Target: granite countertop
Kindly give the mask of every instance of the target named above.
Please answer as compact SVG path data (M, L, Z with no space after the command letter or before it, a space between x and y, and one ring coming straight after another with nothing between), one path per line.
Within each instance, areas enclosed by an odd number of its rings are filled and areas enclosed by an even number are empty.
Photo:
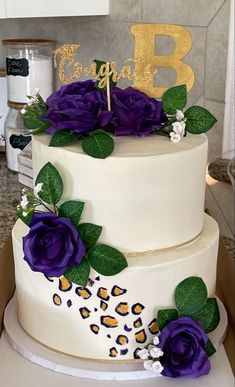
M18 174L9 170L6 165L6 158L5 153L0 153L0 249L3 247L7 239L16 220L16 207L19 203L21 195L21 191L23 186L18 182Z

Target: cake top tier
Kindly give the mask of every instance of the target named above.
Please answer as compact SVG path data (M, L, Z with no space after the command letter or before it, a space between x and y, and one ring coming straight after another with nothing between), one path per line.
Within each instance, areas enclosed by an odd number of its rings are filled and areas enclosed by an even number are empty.
M115 147L113 153L109 157L114 159L118 158L139 157L149 157L154 156L179 154L180 153L190 151L196 148L203 146L207 143L207 136L203 134L201 135L193 135L188 133L180 143L174 143L169 141L169 139L163 136L156 136L155 134L144 137L128 136L114 137ZM80 144L71 145L70 146L61 148L64 154L68 152L79 154L85 158L88 156L83 151ZM47 134L34 137L34 143L39 143L45 146L48 146L50 142L50 138ZM99 161L102 163L108 163L110 159ZM99 162L96 158L93 162Z
M54 164L61 174L64 182L64 194L63 200L83 200L86 204L82 217L82 222L90 222L103 227L100 242L111 245L124 252L138 252L166 248L188 242L194 238L201 232L203 225L203 216L206 162L207 158L207 140L206 136L187 135L180 143L174 145L169 139L162 136L151 135L141 139L135 137L115 138L116 144L114 152L107 159L96 159L84 154L77 145L64 148L56 147L48 147L49 136L42 135L33 137L33 167L34 179L45 164L49 161Z

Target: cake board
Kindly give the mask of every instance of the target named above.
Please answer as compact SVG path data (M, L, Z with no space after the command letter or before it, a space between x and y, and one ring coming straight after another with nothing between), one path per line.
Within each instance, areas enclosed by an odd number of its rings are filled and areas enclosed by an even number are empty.
M154 375L150 372L145 371L141 362L132 364L120 364L83 361L51 350L40 344L25 333L18 323L16 301L15 296L7 307L4 322L6 328L0 343L0 355L3 360L0 364L0 374L4 379L4 386L9 387L17 386L18 387L38 386L42 384L43 379L47 385L60 387L65 385L68 386L111 386L115 383L123 387L132 386L140 386L145 387L157 386L166 387L171 385L176 387L183 386L191 387L198 385L199 379L180 378L172 379ZM227 315L220 301L221 323L218 330L213 332L214 335L213 340L219 347L217 352L211 359L212 369L209 375L200 378L200 382L201 386L210 387L217 385L223 385L223 387L229 387L233 385L233 375L228 362L223 346L218 344L220 344L225 334L227 322Z

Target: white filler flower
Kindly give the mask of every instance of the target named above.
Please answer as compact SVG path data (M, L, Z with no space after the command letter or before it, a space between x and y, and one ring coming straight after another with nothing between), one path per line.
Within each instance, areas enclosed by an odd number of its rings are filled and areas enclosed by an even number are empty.
M173 132L170 133L170 138L172 142L177 143L179 143L181 139L181 135L177 133Z
M182 111L178 109L176 111L176 117L177 121L180 121L184 119L184 115L183 111Z
M153 339L153 343L154 345L158 345L160 341L158 336L155 336Z
M154 364L153 360L145 360L143 365L145 369L149 371L152 370L153 362Z
M42 191L43 183L38 183L35 187L35 195L36 195L40 192Z
M154 363L153 361L152 367L152 371L158 374L161 374L164 368L160 362L159 361L155 361Z
M37 96L39 93L40 89L39 88L35 88L32 93L32 96Z
M24 108L23 107L20 111L23 116L26 112L26 109Z
M28 195L23 195L21 199L21 200L20 204L22 209L26 210L27 208L27 206L29 203L27 196Z
M157 358L163 355L163 351L159 348L153 345L149 345L148 347L148 351L149 351L151 357L153 358Z
M180 121L179 123L178 121L173 123L172 122L173 131L174 133L179 134L182 136L184 136L185 132L185 127L186 125L184 121Z
M140 358L140 359L144 360L148 359L149 355L149 354L148 350L144 348L145 349L142 349L138 351L138 355Z

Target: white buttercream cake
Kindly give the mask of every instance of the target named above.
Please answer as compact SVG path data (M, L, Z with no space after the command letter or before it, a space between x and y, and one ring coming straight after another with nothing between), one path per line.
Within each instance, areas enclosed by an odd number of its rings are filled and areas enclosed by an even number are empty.
M17 221L13 231L13 238L19 322L24 330L35 339L51 348L73 356L98 360L133 360L139 348L143 348L157 332L156 315L157 308L168 307L173 304L174 291L179 282L190 276L200 276L206 284L210 296L215 293L217 252L219 231L216 222L203 212L204 205L205 173L207 157L207 139L205 135L188 135L180 143L175 144L166 137L151 135L141 139L132 137L115 138L115 152L104 160L94 159L85 154L76 146L61 148L48 147L50 136L42 135L33 137L33 166L34 180L42 166L49 161L55 165L64 180L64 199L79 199L87 202L82 221L102 225L103 229L100 240L120 250L127 257L128 267L115 276L102 276L92 269L89 282L85 288L70 282L64 278L47 278L41 273L32 271L23 258L22 237L28 233L28 228L21 220Z

